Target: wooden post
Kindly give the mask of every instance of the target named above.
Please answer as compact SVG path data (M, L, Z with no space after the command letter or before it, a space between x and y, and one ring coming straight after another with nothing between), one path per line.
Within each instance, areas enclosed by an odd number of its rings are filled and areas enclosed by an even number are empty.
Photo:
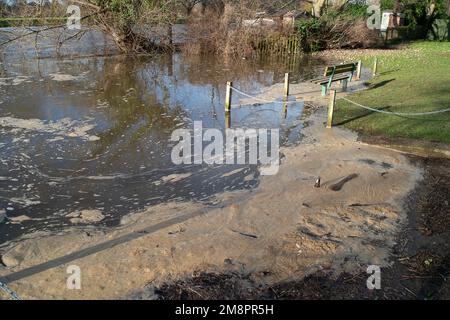
M285 119L287 118L287 100L285 100L285 102L283 104L282 114L282 118Z
M230 111L226 111L225 114L225 128L228 129L231 127L231 113Z
M360 59L358 62L357 68L356 79L359 80L360 80L361 74L362 62Z
M284 90L285 100L288 100L289 92L289 83L290 77L289 73L285 73L285 77Z
M332 126L333 116L333 112L335 104L336 96L336 91L334 90L330 90L330 98L328 108L328 113L327 128L331 128Z
M373 76L376 76L377 72L377 70L378 60L376 56L375 58L373 68Z
M232 94L231 90L232 86L232 82L227 82L226 91L225 109L226 112L230 112L231 108L231 104Z

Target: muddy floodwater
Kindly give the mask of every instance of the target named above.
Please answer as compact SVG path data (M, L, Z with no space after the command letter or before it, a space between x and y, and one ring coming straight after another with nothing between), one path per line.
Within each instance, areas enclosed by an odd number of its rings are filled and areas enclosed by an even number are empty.
M282 82L286 71L291 71L293 81L311 78L322 63L305 57L288 65L280 63L242 60L227 63L220 59L191 57L178 53L134 58L121 56L68 59L58 58L37 59L29 58L8 59L0 64L0 214L0 244L35 231L58 231L72 225L70 218L82 210L95 210L103 215L98 225L115 226L124 214L170 200L193 200L215 204L214 195L220 192L253 188L258 185L259 171L255 165L174 165L170 156L175 143L170 141L172 131L181 128L193 129L193 121L203 121L203 128L217 128L223 131L225 126L224 103L226 81L233 81L235 86L246 92L254 94L275 83ZM234 93L231 128L280 128L280 144L286 145L298 142L301 136L303 106L301 102L289 105L287 116L283 117L279 103L238 107L240 97Z

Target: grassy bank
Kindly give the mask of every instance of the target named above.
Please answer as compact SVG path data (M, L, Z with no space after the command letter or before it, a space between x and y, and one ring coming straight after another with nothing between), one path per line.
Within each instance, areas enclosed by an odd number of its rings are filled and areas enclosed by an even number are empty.
M416 42L395 50L377 51L378 63L378 76L368 82L369 89L350 96L350 99L363 105L394 112L407 113L426 112L450 108L450 42ZM450 143L450 112L424 116L405 116L389 115L368 111L355 106L343 100L338 100L334 121L334 125L342 125L365 134L385 136L391 138L400 137ZM373 66L374 54L360 56L365 66ZM352 55L352 59L359 58Z

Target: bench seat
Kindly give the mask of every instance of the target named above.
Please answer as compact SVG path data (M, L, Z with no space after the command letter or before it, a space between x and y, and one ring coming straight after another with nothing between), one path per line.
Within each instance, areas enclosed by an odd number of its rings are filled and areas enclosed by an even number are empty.
M313 83L320 84L322 88L322 96L326 95L327 91L331 86L331 82L341 81L344 92L347 88L348 81L352 81L354 71L355 71L358 65L357 63L348 63L350 64L345 64L326 67L323 77L320 77L310 80Z
M317 84L322 84L330 82L329 81L329 77L321 77L313 79L310 81ZM350 78L349 77L349 75L343 74L342 75L338 75L333 77L332 82L338 81L342 81L342 80Z

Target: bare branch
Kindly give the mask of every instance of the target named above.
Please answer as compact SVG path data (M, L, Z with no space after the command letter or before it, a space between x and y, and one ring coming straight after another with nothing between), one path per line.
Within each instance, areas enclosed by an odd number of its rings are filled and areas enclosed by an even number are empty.
M7 40L1 43L0 42L0 47L6 45L10 43L26 37L33 34L38 34L47 31L55 29L63 28L67 27L67 24L61 24L59 25L51 26L40 29L36 29L26 28L30 32L15 37ZM105 11L106 10L100 10L93 13L87 15L80 18L80 20L84 20L99 14Z

